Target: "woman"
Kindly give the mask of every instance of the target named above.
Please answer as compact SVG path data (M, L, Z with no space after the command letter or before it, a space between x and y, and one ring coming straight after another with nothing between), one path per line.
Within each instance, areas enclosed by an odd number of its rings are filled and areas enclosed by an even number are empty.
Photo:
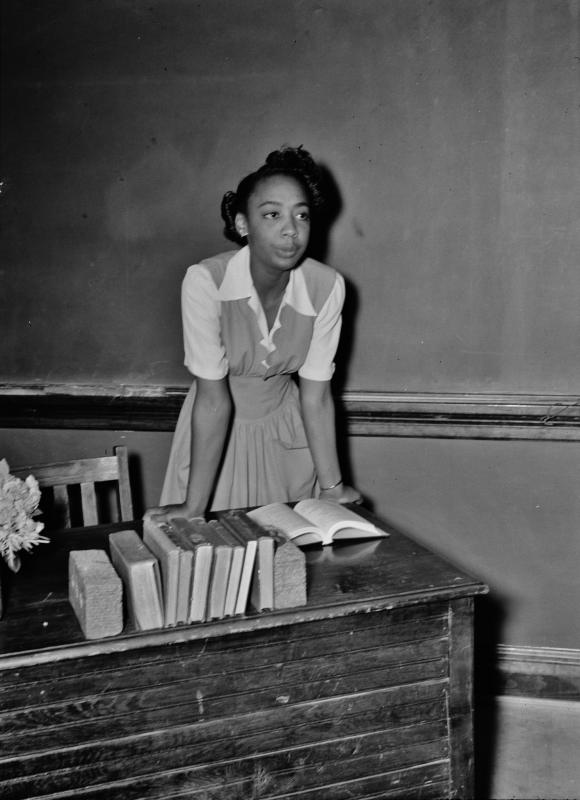
M221 204L226 236L242 246L241 250L224 253L189 268L182 284L182 308L186 365L195 378L184 403L175 432L161 500L162 508L149 510L162 518L203 516L207 510L247 507L319 496L341 502L357 502L361 495L342 481L337 453L331 380L341 324L341 312L344 299L344 279L332 269L306 256L312 219L323 205L318 168L304 149L286 147L269 155L264 165L241 181L236 192L227 192Z

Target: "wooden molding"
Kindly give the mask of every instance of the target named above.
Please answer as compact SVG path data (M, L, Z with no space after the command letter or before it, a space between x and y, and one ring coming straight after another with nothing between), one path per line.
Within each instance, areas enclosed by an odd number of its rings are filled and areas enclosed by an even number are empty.
M562 395L535 396L531 395L435 394L407 395L369 392L345 392L342 398L347 414L348 431L353 435L366 436L393 436L484 439L580 440L580 398Z
M349 434L354 436L495 439L514 439L580 441L580 397L562 395L412 394L361 391L345 391L338 400L339 412ZM100 385L78 384L26 385L4 384L0 386L0 428L19 428L173 431L187 388L143 385Z
M535 647L499 645L497 652L497 658L495 668L495 694L502 695L522 696L539 699L553 699L571 701L580 701L580 649L566 649L546 647Z

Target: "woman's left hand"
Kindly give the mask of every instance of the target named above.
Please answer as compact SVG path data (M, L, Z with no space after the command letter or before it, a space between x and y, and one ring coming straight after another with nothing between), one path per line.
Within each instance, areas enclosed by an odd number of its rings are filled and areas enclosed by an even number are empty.
M362 502L362 495L357 489L351 486L342 483L337 486L330 489L320 489L320 499L332 500L344 504L348 503L361 504Z

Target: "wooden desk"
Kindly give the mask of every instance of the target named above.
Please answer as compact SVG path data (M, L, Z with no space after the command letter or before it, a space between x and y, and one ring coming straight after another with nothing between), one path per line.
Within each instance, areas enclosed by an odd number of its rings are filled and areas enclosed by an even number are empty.
M63 535L24 559L23 569L14 579L6 613L0 624L0 797L7 798L87 798L96 799L177 798L244 800L293 797L297 800L470 797L473 792L472 693L473 598L487 587L394 530L389 539L308 552L308 605L297 609L144 633L129 632L107 640L85 641L66 598L68 550L104 546L109 528L87 532Z

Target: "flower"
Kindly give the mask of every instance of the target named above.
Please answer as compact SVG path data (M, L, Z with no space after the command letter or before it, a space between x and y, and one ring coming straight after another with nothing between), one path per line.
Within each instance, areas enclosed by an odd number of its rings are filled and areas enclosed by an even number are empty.
M34 545L49 541L46 537L39 535L44 528L44 523L33 520L39 513L38 506L41 495L37 480L30 474L25 481L10 474L8 464L4 458L0 462L0 554L6 561L8 566L15 572L20 568L20 562L16 552L22 549L29 551Z

